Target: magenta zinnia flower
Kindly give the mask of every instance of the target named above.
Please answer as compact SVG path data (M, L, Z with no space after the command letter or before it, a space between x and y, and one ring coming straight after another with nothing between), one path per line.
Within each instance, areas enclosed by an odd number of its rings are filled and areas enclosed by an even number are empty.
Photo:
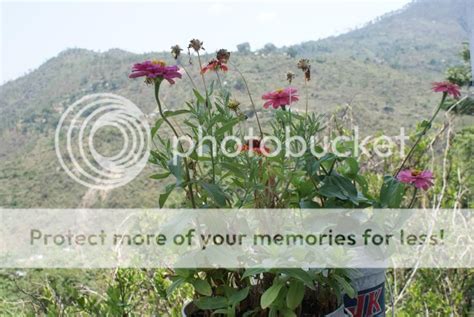
M137 63L133 65L132 72L129 76L129 78L145 77L148 79L152 79L159 78L167 80L171 84L175 84L174 78L181 78L182 76L177 65L170 66L166 66L165 62L157 60L153 60L151 61L146 61L141 63Z
M413 185L418 189L428 190L433 184L433 174L430 170L423 171L406 169L400 172L397 176L397 178L400 182Z
M288 105L299 100L298 96L298 92L296 88L287 87L289 88L275 90L275 91L265 93L262 97L263 100L267 100L263 107L267 109L271 105L274 109L283 108Z
M453 98L457 99L461 96L460 87L456 84L447 81L445 82L436 82L432 83L432 90L435 92L442 92L452 96Z

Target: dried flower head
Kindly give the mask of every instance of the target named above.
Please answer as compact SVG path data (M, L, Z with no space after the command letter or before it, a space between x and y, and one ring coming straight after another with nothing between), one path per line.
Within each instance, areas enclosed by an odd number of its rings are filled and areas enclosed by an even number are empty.
M302 59L298 62L297 67L303 71L305 76L305 80L308 81L311 79L311 68L310 61L307 59Z
M182 50L183 50L179 45L175 45L171 47L171 53L174 59L177 60L180 55Z
M305 71L310 68L310 63L308 59L302 59L298 61L297 66L300 69L304 71Z
M225 49L221 49L217 52L216 56L217 60L223 63L227 63L229 61L230 57L230 52Z
M295 74L289 71L286 76L287 76L287 81L291 84L294 78L295 78Z
M235 99L231 99L228 104L228 108L235 112L237 112L239 110L240 102Z
M197 39L193 39L189 41L191 42L190 43L188 47L188 51L192 48L196 53L200 51L201 49L204 50L205 50L203 46L203 42Z

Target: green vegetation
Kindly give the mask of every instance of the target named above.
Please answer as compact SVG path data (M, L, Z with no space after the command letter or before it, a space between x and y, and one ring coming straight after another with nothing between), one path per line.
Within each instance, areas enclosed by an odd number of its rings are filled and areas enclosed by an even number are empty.
M441 80L448 65L448 78L463 84L467 82L466 59L460 63L458 53L467 37L467 6L470 0L424 0L414 2L402 11L387 15L362 28L340 36L283 48L267 45L263 51L251 52L248 43L243 43L232 56L233 61L246 75L254 96L274 88L271 84L285 85L286 71L292 69L298 59L304 57L313 60L313 74L309 86L311 111L327 115L334 131L352 114L352 122L366 129L362 135L382 130L388 133L396 132L400 124L415 131L417 122L429 117L437 99L436 95L430 93L430 82ZM171 63L169 53L133 54L116 49L101 53L78 49L70 49L49 60L37 70L0 87L0 207L24 208L31 207L158 207L159 195L168 183L148 179L156 171L149 166L136 180L121 188L108 192L89 191L69 178L61 169L54 152L54 130L61 114L68 106L84 95L99 92L112 92L131 99L146 113L156 113L154 101L141 81L130 81L127 77L132 63L149 58L162 58ZM124 316L132 310L137 314L178 316L181 304L191 295L190 288L173 290L163 276L169 273L159 270L0 270L0 315L42 315L57 316L69 314ZM433 200L433 195L444 193L442 207L473 207L472 194L474 188L472 158L474 133L468 104L452 110L458 115L437 121L426 141L419 145L418 151L433 150L432 157L417 163L434 169L437 175L446 175L444 179L438 179L432 195L418 193L420 206ZM407 290L393 288L394 299L400 298L396 305L396 314L400 316L466 314L471 290L474 286L473 270L418 270ZM162 90L163 100L170 109L184 108L184 102L194 97L188 93L190 83L184 80L178 84ZM234 71L222 78L238 100L246 100L244 83ZM376 162L368 160L367 165L360 168L379 172L392 169L400 162ZM390 278L401 286L411 277L412 270L390 271ZM256 125L249 102L242 102L242 111L250 117L249 124ZM378 188L383 180L368 174L369 183ZM258 107L260 117L267 123L270 118ZM199 73L195 64L187 67L195 74ZM170 207L177 202L171 195L167 202ZM445 151L446 140L452 140L449 149ZM168 301L164 300L167 291L173 297ZM450 135L444 127L449 122ZM443 180L450 185L443 190ZM305 105L300 102L298 109L303 110ZM448 164L442 164L445 156Z

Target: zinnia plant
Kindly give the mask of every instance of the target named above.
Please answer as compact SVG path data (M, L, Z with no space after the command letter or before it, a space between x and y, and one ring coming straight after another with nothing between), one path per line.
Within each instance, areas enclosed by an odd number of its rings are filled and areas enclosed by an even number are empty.
M155 99L161 116L156 122L152 130L152 137L156 145L151 154L150 162L157 170L152 179L171 179L158 200L160 207L166 206L169 196L175 196L174 207L213 208L400 208L404 202L405 185L427 190L433 185L433 174L429 171L407 170L404 166L409 162L420 139L430 127L440 108L435 113L394 175L385 177L381 188L375 192L368 184L368 180L361 172L358 158L352 155L352 145L342 145L341 153L346 151L351 154L344 156L328 153L321 157L316 156L308 150L299 157L291 157L284 151L276 152L271 158L264 155L273 151L271 147L262 146L262 136L271 136L284 144L287 140L286 128L290 137L297 136L310 143L311 137L319 134L323 130L320 116L307 112L303 115L293 112L290 106L299 100L298 89L291 87L279 89L263 94L261 107L279 110L271 113L272 117L262 128L251 91L242 73L232 63L232 68L241 76L246 86L250 104L253 108L260 134L259 138L244 140L242 125L247 119L240 109L241 102L236 101L231 91L224 87L219 91L215 91L213 80L209 83L202 77L204 91L199 91L193 82L192 100L182 109L164 111L160 96L160 87L164 80L174 85L174 79L182 77L178 66L169 66L159 61L147 61L133 65L131 78L145 77L147 82L154 85ZM354 296L354 290L350 285L351 271L343 269L263 269L207 270L192 269L170 270L172 284L169 291L184 284L190 284L196 289L192 305L196 315L224 314L230 316L274 316L288 316L305 315L304 300L321 301L319 314L329 313L339 305L343 294ZM187 136L196 143L207 138L215 140L215 144L209 142L203 143L204 152L193 151L188 157L175 157L163 122L174 137ZM199 52L203 50L203 42L193 38L188 47L189 53L197 55L202 75L209 71L228 71L229 52L221 49L212 61L203 68ZM460 97L458 86L446 83L435 83L433 89L438 92L443 92L442 104L448 94L456 98ZM310 77L310 65L308 60L303 60L296 66L304 71L305 76L303 84L306 88ZM243 145L239 148L237 143L224 144L227 135L237 136ZM223 153L222 144L230 151L240 151L237 156L229 157ZM172 52L174 58L178 58L181 49L174 45ZM184 146L179 142L179 150L184 153ZM293 74L290 81L295 82ZM297 151L299 145L293 145Z

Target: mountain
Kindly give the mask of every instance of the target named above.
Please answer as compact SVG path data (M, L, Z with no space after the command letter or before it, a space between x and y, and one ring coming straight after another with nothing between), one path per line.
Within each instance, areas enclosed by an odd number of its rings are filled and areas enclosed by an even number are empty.
M380 17L361 28L340 36L332 37L319 41L310 41L294 47L300 52L312 56L331 54L386 65L396 69L401 69L415 73L420 71L436 73L442 72L447 66L457 62L457 57L453 48L468 39L469 30L468 19L469 14L474 15L473 2L468 0L418 0L412 2L402 9L392 12Z
M294 85L300 88L301 76L295 68L296 62L303 57L312 59L312 80L309 86L311 111L327 113L349 103L353 106L356 121L370 133L378 130L395 131L401 123L408 128L430 113L437 96L430 92L430 83L435 80L442 80L444 68L460 63L457 53L468 38L467 17L472 0L417 0L399 11L388 14L358 29L343 35L289 47L251 53L232 52L232 60L246 76L255 99L265 91L285 85L286 71L293 70L298 76ZM83 206L106 207L127 207L156 206L159 189L163 186L147 178L151 171L146 169L140 177L124 187L108 192L90 191L70 179L59 166L54 150L54 130L63 111L82 96L93 93L110 92L128 98L149 114L155 111L152 90L140 80L129 80L128 74L133 63L151 58L158 58L173 62L168 53L133 54L116 48L103 53L81 49L68 49L25 76L0 86L0 207L72 207ZM169 108L180 108L186 100L192 98L187 79L164 89L163 98ZM233 90L235 97L241 101L247 112L251 114L243 83L232 68L222 81ZM196 63L187 66L197 84L200 80ZM261 109L261 117L268 117L270 113Z

